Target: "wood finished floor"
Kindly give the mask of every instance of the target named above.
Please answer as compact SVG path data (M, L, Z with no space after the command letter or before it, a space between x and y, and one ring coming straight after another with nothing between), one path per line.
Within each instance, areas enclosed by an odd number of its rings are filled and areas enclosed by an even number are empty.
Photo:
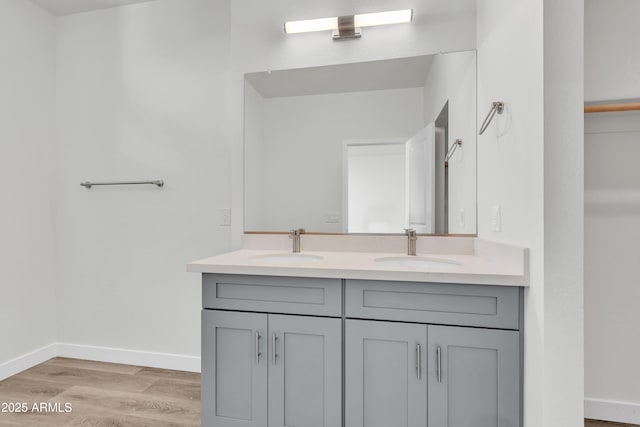
M55 358L12 377L0 382L0 402L25 402L31 410L34 403L46 402L59 403L63 411L65 403L73 405L70 413L43 413L33 412L18 414L0 413L0 426L58 427L65 426L113 427L117 426L140 427L200 426L200 374L62 358Z
M636 427L637 425L626 424L611 422L600 421L596 420L592 420L586 419L585 422L585 427Z
M72 404L72 413L41 413L33 412L17 414L0 413L0 426L12 427L21 426L45 427L74 426L99 427L157 427L200 426L200 374L63 358L55 358L12 377L0 382L0 402L26 403L31 410L33 403L49 402L59 404L62 409L66 403ZM591 420L585 420L585 427L634 427L630 425Z

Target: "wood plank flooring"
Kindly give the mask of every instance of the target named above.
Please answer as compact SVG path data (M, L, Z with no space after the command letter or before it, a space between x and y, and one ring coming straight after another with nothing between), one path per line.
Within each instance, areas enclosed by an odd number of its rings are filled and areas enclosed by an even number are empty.
M200 374L80 360L61 358L55 358L12 377L0 382L0 405L12 403L26 403L27 413L2 413L2 409L13 409L0 407L0 426L14 427L19 426L39 427L78 426L103 427L120 426L143 427L200 426ZM71 404L71 412L65 412L65 404ZM42 403L51 405L39 408Z
M0 403L26 403L29 411L25 413L0 413L0 427L30 426L37 427L83 426L88 427L187 427L200 425L200 374L193 373L63 358L55 358L12 377L0 382ZM630 425L592 420L585 420L585 427L634 427ZM52 403L48 410L34 411L33 404ZM66 403L71 404L72 412L64 412ZM50 412L60 409L62 413Z
M638 425L625 424L612 422L599 421L597 420L592 420L586 419L585 422L585 427L634 427Z

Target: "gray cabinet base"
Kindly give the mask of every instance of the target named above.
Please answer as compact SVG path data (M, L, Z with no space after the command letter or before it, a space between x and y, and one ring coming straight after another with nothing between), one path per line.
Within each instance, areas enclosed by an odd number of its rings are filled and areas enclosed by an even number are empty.
M210 427L522 427L523 291L515 287L503 287L351 280L205 274L203 279L202 348L202 426Z

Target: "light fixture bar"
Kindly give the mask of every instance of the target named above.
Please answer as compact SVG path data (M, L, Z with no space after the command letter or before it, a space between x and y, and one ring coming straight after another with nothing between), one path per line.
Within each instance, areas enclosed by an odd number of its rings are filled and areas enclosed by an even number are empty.
M412 9L401 10L373 13L359 14L348 16L334 17L294 21L285 22L284 27L285 33L289 34L322 31L335 31L335 34L343 33L343 37L347 37L360 33L359 28L363 27L404 23L408 23L412 21L413 13ZM347 18L351 19L353 23L353 31L349 31L345 32L345 27L344 23ZM343 22L342 26L339 22Z
M413 13L413 9L405 9L407 10L402 10L382 12L375 13L357 14L354 17L355 28L359 28L373 26L395 24L404 23L408 23L412 21Z
M338 17L332 17L330 18L325 18L295 21L285 22L285 33L289 34L322 31L338 30Z
M354 22L354 18L353 14L348 16L342 16L338 17L338 29L333 31L332 36L334 40L352 39L361 37L361 33L360 29L355 27Z

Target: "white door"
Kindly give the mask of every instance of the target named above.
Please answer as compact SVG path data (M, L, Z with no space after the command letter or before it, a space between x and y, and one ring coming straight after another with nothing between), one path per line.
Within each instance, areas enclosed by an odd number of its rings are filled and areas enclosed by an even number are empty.
M344 142L343 216L346 220L344 231L354 233L401 233L406 226L406 179L407 175L406 166L406 140L350 140Z
M406 159L407 167L407 227L415 230L419 233L433 233L435 229L435 124L431 123L407 141Z

